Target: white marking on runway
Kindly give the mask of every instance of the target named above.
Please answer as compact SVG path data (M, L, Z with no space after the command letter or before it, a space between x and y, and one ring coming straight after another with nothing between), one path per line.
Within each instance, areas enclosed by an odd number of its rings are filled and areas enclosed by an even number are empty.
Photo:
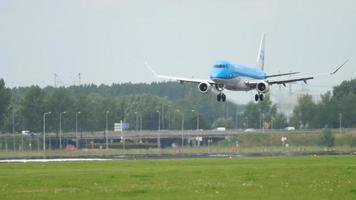
M84 158L57 158L55 159L14 159L4 160L0 160L0 163L19 163L36 162L59 162L76 161L109 161L114 159L108 159Z

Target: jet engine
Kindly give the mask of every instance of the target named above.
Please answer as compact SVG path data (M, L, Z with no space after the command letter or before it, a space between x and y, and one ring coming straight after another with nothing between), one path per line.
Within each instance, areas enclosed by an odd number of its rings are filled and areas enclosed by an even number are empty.
M259 93L266 93L268 92L270 88L269 84L265 81L261 81L257 83L256 88Z
M198 88L201 93L206 93L210 90L211 86L208 82L201 82L200 84L199 82Z

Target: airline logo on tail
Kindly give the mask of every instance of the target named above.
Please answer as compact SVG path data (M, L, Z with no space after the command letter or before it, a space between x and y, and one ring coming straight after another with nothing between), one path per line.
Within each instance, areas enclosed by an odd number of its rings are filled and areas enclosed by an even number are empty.
M259 52L257 58L257 66L262 70L264 70L264 65L265 49L265 34L262 35L264 36L262 36L260 45Z

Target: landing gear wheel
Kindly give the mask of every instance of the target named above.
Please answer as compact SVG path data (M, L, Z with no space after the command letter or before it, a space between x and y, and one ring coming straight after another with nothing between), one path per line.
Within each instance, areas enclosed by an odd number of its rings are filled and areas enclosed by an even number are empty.
M226 100L226 95L222 93L219 93L217 96L217 100L218 102L222 101L225 102Z
M263 101L264 97L264 95L262 94L259 95L260 101Z
M222 96L222 101L225 102L226 100L226 95L222 93L221 98Z
M221 94L218 94L217 96L217 100L219 103L222 97Z
M255 96L255 101L258 101L259 99L259 95L257 93Z

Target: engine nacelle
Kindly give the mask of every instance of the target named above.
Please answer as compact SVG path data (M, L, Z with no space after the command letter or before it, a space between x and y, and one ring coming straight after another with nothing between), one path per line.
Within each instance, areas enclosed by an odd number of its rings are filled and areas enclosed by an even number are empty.
M208 82L201 82L200 84L199 82L198 88L201 93L206 93L210 90L211 86Z
M262 81L258 82L256 86L256 90L260 93L266 93L268 92L270 88L269 84L265 81Z

